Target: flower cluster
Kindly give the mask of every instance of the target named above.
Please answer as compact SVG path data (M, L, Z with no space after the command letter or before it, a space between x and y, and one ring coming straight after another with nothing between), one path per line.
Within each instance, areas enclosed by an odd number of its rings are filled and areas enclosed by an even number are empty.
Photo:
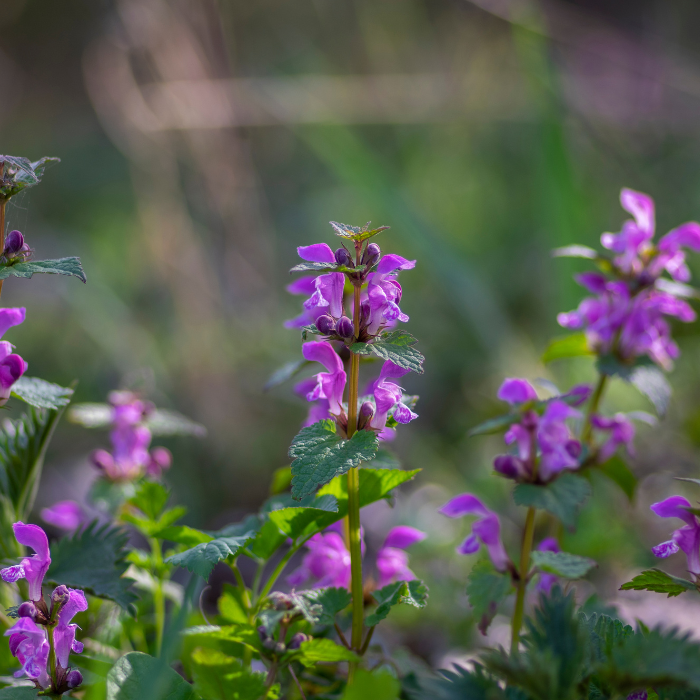
M17 354L12 353L13 347L9 342L2 340L0 344L0 407L9 400L13 384L27 371L27 363ZM21 323L25 320L26 308L6 308L0 310L0 337L4 336L8 329Z
M165 447L157 447L149 451L152 435L145 421L154 410L153 404L142 400L136 394L126 391L116 391L110 393L108 398L112 408L110 440L112 444L112 453L102 449L95 450L91 456L92 463L100 470L104 477L111 481L130 481L145 475L158 477L171 466L172 458L171 453Z
M666 370L671 368L680 351L671 337L669 324L665 317L673 317L685 322L695 321L696 313L681 297L684 293L683 283L690 281L690 272L686 264L684 247L700 253L700 225L694 222L683 224L662 237L655 245L653 241L655 229L653 200L646 195L629 189L622 189L620 200L623 208L634 217L625 222L619 234L604 233L601 239L602 245L613 253L612 257L598 257L602 272L589 272L576 276L577 281L594 295L583 300L577 310L559 314L558 321L563 327L575 329L584 328L590 349L601 355L613 354L624 362L631 362L645 355ZM661 277L666 272L671 279ZM592 250L590 257L596 257Z
M686 524L673 532L671 539L652 548L653 555L660 558L666 558L682 550L687 558L687 569L696 583L700 582L700 521L693 511L693 507L688 500L680 496L673 496L662 501L651 505L651 510L661 518L678 518Z
M316 276L304 276L287 287L289 292L308 296L300 316L285 323L285 327L296 328L308 327L324 339L306 342L301 349L305 360L321 364L327 370L297 384L294 391L312 404L305 426L327 418L335 420L340 434L346 434L348 417L343 400L347 382L346 368L343 360L345 347L357 342L370 342L385 330L410 319L399 308L403 291L396 277L400 271L415 268L415 263L395 254L383 255L376 243L356 243L355 259L344 245L334 252L326 243L298 247L299 256L308 263L331 267L337 270ZM358 410L358 429L375 430L382 439L390 439L394 433L386 422L405 424L418 417L405 402L403 389L391 379L398 379L411 371L386 360L377 380L372 383ZM359 289L360 309L354 309L354 300L350 299L351 315L356 319L357 327L345 310L345 288L346 278L352 288ZM333 224L337 231L340 225Z
M9 637L10 652L21 663L21 669L14 673L15 677L28 676L34 683L38 690L49 690L55 694L61 694L82 684L82 674L77 670L70 668L70 652L81 653L83 649L82 643L76 640L77 625L72 623L73 617L79 612L87 610L88 605L83 591L60 585L54 589L48 605L43 595L42 584L51 562L48 540L44 531L39 526L17 522L12 525L18 543L31 548L36 554L23 558L20 564L1 570L0 575L5 582L12 583L22 579L27 581L29 599L17 607L18 621L4 634Z
M314 535L306 544L308 551L305 555L300 566L287 577L288 584L295 587L313 581L313 588L332 587L349 588L351 579L351 558L343 537L343 523L339 522L329 527L322 533ZM375 563L378 576L377 587L381 588L393 582L414 580L415 576L408 566L408 555L405 550L412 545L423 540L427 535L421 531L409 526L399 526L390 530L377 554ZM362 554L365 555L365 544L362 540Z

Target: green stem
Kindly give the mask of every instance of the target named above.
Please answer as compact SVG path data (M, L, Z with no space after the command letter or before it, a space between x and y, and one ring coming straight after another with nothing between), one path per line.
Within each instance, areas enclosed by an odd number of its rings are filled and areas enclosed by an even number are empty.
M8 199L2 199L0 202L0 253L4 252L5 238L5 210ZM0 295L2 290L3 281L0 279Z
M520 631L523 623L525 596L527 586L531 552L533 544L536 509L530 506L527 513L522 545L515 607L512 624L512 633L511 654L518 650Z
M150 538L153 561L154 576L156 583L153 595L156 627L156 657L160 657L162 651L165 623L165 601L163 589L162 571L163 567L162 551L160 543L157 538Z
M248 590L246 586L241 573L235 560L231 567L242 595L243 603L246 607L246 611L249 611L251 607L251 602Z
M258 603L268 595L274 584L286 565L295 553L304 545L308 538L303 540L303 541L293 544L277 565L271 574L261 592Z
M51 691L57 692L58 687L56 669L57 665L57 661L55 649L54 634L54 629L57 623L55 622L47 626L48 638L50 648L49 657L49 665L51 681Z
M581 434L581 443L588 443L592 435L592 429L591 418L597 411L607 383L608 375L604 374L600 374L596 387L590 401L586 414L584 425Z

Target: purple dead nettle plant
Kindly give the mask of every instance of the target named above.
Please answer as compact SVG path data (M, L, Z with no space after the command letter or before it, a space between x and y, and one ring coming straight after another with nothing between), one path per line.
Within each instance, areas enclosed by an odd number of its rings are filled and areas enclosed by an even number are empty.
M60 585L54 589L48 602L44 598L42 584L51 562L48 540L45 533L39 526L17 522L12 526L18 543L34 550L34 554L23 559L19 564L3 569L0 574L6 583L14 583L24 578L27 582L29 599L17 607L17 622L4 633L9 637L10 651L22 666L14 675L19 678L25 676L33 681L37 689L59 695L79 686L82 682L81 672L70 667L70 652L81 653L84 645L76 639L77 625L71 622L76 613L87 610L88 605L83 591Z
M307 497L334 476L347 473L348 514L345 526L337 525L313 536L306 544L308 551L300 567L287 579L294 586L312 580L315 585L349 587L352 593L353 615L350 648L363 654L372 632L364 639L362 558L364 549L361 533L359 510L360 478L357 466L372 459L380 441L393 439L395 427L418 418L413 409L415 397L407 396L397 381L412 371L422 372L423 357L413 346L416 340L404 331L395 329L410 318L401 310L402 290L397 274L415 268L415 262L394 254L383 255L378 245L368 240L385 229L354 228L332 222L335 233L345 241L335 252L325 242L297 248L304 262L292 270L323 272L302 278L289 285L288 292L306 296L301 315L285 324L288 328L302 328L302 355L307 362L322 364L324 371L295 385L295 392L312 404L304 427L292 445L292 495L296 498ZM407 564L406 547L425 536L414 528L400 527L390 533L376 560L379 585L415 579ZM384 360L378 378L370 383L364 396L359 393L360 357L378 357ZM331 450L346 450L340 461L331 465ZM319 459L311 452L326 443L330 450ZM320 336L321 340L307 340L310 334Z
M697 316L684 297L694 297L695 291L686 285L691 277L685 261L684 248L700 252L700 225L691 222L678 227L654 244L654 203L648 196L623 188L620 203L632 216L617 234L603 234L601 241L611 256L580 245L557 250L554 255L580 257L596 261L600 271L578 274L575 279L594 295L583 300L577 310L557 316L561 326L583 330L583 334L552 342L545 356L549 360L576 355L595 355L598 379L594 386L581 385L542 401L531 383L523 379L505 379L497 396L511 407L509 412L474 429L472 435L503 431L507 451L494 459L494 473L516 482L513 499L527 510L517 565L502 544L500 518L471 493L452 498L440 511L449 517L476 516L471 533L457 549L460 554L474 554L484 545L495 571L511 578L511 588L501 590L500 597L474 611L483 616L480 626L483 632L503 598L514 589L516 594L512 625L512 650L517 650L528 584L537 575L539 594L548 594L557 577L580 578L596 564L592 561L562 551L556 538L546 537L534 548L537 514L543 522L555 518L571 529L575 515L590 494L590 485L577 473L586 468L601 467L606 474L606 464L622 450L634 454L635 418L654 424L655 418L643 412L605 416L599 409L609 378L616 376L633 384L652 401L660 414L664 412L670 391L663 372L670 370L679 355L668 318L691 323ZM653 549L657 556L666 557L682 549L687 555L693 583L700 574L700 525L696 513L684 498L674 497L651 507L659 516L681 518L687 525L675 531L671 540ZM470 574L471 588L476 594L491 581L477 568Z

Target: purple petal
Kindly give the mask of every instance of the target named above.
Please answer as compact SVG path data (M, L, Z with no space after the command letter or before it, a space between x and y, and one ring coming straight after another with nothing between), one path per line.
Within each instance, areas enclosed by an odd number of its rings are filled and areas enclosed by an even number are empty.
M630 213L634 217L638 227L651 239L655 226L655 211L653 199L647 195L627 188L622 188L620 196L620 202L623 208Z
M653 512L660 517L665 518L669 518L673 517L681 519L689 525L695 526L697 522L695 516L686 509L692 507L689 501L683 497L679 496L672 496L663 501L652 504L650 507Z
M25 524L21 522L17 522L13 524L13 530L18 543L31 548L36 552L37 557L43 561L50 561L50 551L47 536L41 527L31 524Z
M316 288L315 284L316 282L316 276L304 276L287 285L286 289L289 293L297 295L309 295L313 294Z
M478 539L472 534L467 537L456 549L457 553L465 555L475 554L480 548L480 543Z
M398 423L403 424L407 424L413 420L418 419L418 414L414 413L410 408L403 403L399 402L396 407L393 413L393 417Z
M60 625L53 630L55 650L58 663L64 668L69 667L69 657L75 638L77 625Z
M328 342L322 341L313 341L305 343L302 347L302 351L303 355L306 360L319 362L331 373L338 373L343 371L343 364L341 359L334 349Z
M517 479L525 473L525 466L522 460L512 455L498 455L494 461L494 468L496 472L510 479Z
M417 260L410 261L396 254L390 254L384 256L380 261L377 267L377 274L381 275L385 275L397 270L401 270L414 269Z
M343 315L343 289L345 281L345 277L343 273L329 273L318 277L315 284L316 289L324 301L323 306L329 306L330 315L337 319Z
M557 315L557 323L564 328L577 329L583 327L583 319L581 315L578 311L573 311L569 312L562 312Z
M517 403L521 403L538 399L536 391L528 381L524 379L514 378L507 378L498 390L497 397L502 400L512 404Z
M78 589L69 589L69 601L64 605L59 614L59 623L62 625L68 625L74 616L79 612L86 611L88 608L88 604L83 591Z
M0 337L2 337L9 328L20 324L25 320L26 310L23 308L8 308L0 309Z
M558 541L554 537L549 537L541 541L537 548L538 551L548 551L557 553L561 551Z
M25 577L25 573L24 569L22 565L16 565L0 570L0 578L7 583L14 583L19 580Z
M660 239L658 246L659 249L666 252L675 252L681 247L686 247L696 252L700 252L700 224L693 222L688 222L674 229Z
M392 548L405 549L412 545L425 539L427 534L415 528L408 526L397 526L389 532L384 542L383 546Z
M680 549L678 545L672 540L661 543L652 548L652 552L656 557L661 558L666 558L672 555L677 553Z
M379 383L385 379L392 379L401 378L411 371L411 370L400 367L392 362L387 360L383 365L378 379Z
M595 294L603 294L606 290L607 279L603 274L594 272L586 272L581 274L575 275L574 279L584 287Z
M297 248L298 255L304 260L312 262L317 262L336 263L334 252L331 249L326 243L319 243L306 246L302 246Z
M470 515L487 516L492 512L487 509L479 499L471 494L466 493L456 496L439 509L440 513L452 518L459 517L466 515Z
M69 531L76 530L80 525L84 516L82 509L75 501L68 500L59 502L50 507L42 509L40 514L42 519L46 522L59 528Z

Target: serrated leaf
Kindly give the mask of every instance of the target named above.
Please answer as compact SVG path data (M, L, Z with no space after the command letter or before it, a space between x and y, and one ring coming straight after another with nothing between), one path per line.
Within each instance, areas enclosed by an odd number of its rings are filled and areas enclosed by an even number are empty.
M153 530L151 536L185 546L185 547L192 548L199 544L207 543L214 539L211 535L190 527L189 526L169 526Z
M358 242L364 241L376 235L382 231L389 229L389 226L381 226L375 229L368 229L370 221L363 227L355 227L332 221L330 223L335 232L338 236Z
M192 661L195 690L208 700L258 700L267 697L265 673L253 671L241 664L240 660L226 655L218 651L209 649L195 649L192 654Z
M632 581L625 583L620 587L620 590L645 590L662 593L666 593L668 598L677 596L688 590L696 590L696 586L691 582L687 580L673 576L657 568L643 571L632 579Z
M599 255L597 251L587 246L581 245L570 245L552 250L552 257L573 257L591 259L595 259L599 257Z
M319 487L360 464L373 458L378 448L378 439L374 432L362 430L356 432L349 441L337 435L334 421L324 420L302 429L294 439L288 453L292 459L292 496L298 500L311 494Z
M276 370L270 377L264 386L262 391L267 391L287 381L298 374L303 368L313 363L311 361L307 360L301 359L289 362Z
M330 626L334 624L336 615L348 607L352 601L352 597L349 591L345 588L332 587L328 588L306 590L299 594L306 598L312 604L320 606L321 612L317 616L317 624Z
M248 547L248 549L254 557L264 560L269 559L279 547L287 541L287 536L282 533L274 522L268 520L260 526L255 538Z
M107 675L107 700L199 700L192 686L165 662L140 652L131 652L120 658Z
M491 623L497 612L499 606L507 597L513 589L512 581L510 575L497 572L488 560L479 560L474 566L468 577L466 591L469 602L473 609L481 633L485 635Z
M19 605L9 606L5 611L5 615L10 618L15 619L19 618L18 617L18 611Z
M224 582L221 595L217 603L218 611L220 615L226 622L236 624L242 624L244 625L249 623L247 610L243 592L240 588L229 583Z
M397 470L401 468L401 464L397 456L388 450L380 447L374 458L364 468L392 470Z
M483 422L470 430L467 435L471 437L481 435L494 434L502 431L508 427L513 423L519 421L521 417L519 414L504 414Z
M294 272L311 271L334 270L339 266L334 262L303 262L290 269L290 273Z
M513 688L509 688L509 692L502 689L498 679L486 673L483 667L477 663L471 663L472 668L468 669L458 666L453 666L453 670L439 669L440 678L430 679L423 684L424 693L419 696L420 700L528 700L517 695L511 695L511 691L519 692Z
M269 513L269 519L285 534L294 540L300 537L307 536L319 531L314 525L319 516L328 512L338 513L338 503L336 498L331 495L318 496L308 507L292 507L275 510Z
M356 669L352 679L346 687L341 700L386 700L398 700L401 689L400 681L387 671L369 671L362 669Z
M60 158L52 157L45 157L33 162L26 158L7 155L1 155L0 160L0 197L6 200L20 192L24 189L38 184L43 176L46 163L53 162L60 162Z
M33 687L21 686L10 686L0 689L0 700L34 700L39 697L37 689Z
M185 568L192 573L199 575L206 580L209 576L218 562L230 557L234 557L253 540L256 534L253 530L242 535L234 537L218 537L208 542L199 544L192 548L169 557L165 561L171 565Z
M544 365L558 359L585 356L591 356L595 354L589 349L585 333L577 333L570 335L554 339L549 343L541 358Z
M331 640L326 638L316 638L302 642L297 659L307 668L311 667L318 663L336 663L345 661L356 662L360 660L356 653L345 647L337 644Z
M535 508L547 511L555 516L569 529L573 529L579 511L591 493L590 483L583 477L566 472L554 481L546 485L524 484L519 484L514 488L513 497L516 505Z
M301 328L301 337L303 341L307 340L309 334L314 335L322 335L318 330L314 324L310 324L312 325L305 326Z
M37 408L52 409L58 409L68 405L74 392L72 388L65 388L38 378L23 376L12 385L11 395Z
M365 618L365 624L369 627L373 627L386 618L393 607L400 604L407 604L419 608L423 608L427 605L428 587L420 580L416 579L411 581L402 581L390 584L372 593L379 606L373 612Z
M68 257L54 260L29 261L19 262L10 265L0 266L0 281L12 276L23 278L31 278L33 274L40 273L58 274L62 275L75 276L83 282L87 281L79 257Z
M181 635L188 637L203 637L218 640L238 643L258 652L261 649L260 638L256 628L247 623L245 624L236 624L223 626L211 625L204 625L183 629Z
M129 499L128 503L138 509L153 521L156 521L164 509L170 496L170 491L163 485L157 482L143 480L138 485L135 495Z
M359 502L360 508L382 499L390 496L393 489L415 477L421 470L406 471L390 469L376 469L362 468L359 472L360 483L359 488ZM338 516L343 517L347 514L347 480L337 476L333 481L319 490L318 495L332 494L338 499Z
M619 456L615 455L604 463L599 467L602 473L603 473L620 487L631 502L633 500L638 482L637 478L630 469L623 459Z
M396 330L378 337L371 343L355 343L349 347L352 353L359 354L368 354L373 353L382 359L389 360L398 366L419 373L423 373L422 364L426 358L413 346L417 341L414 336L402 330Z
M609 658L612 649L626 639L634 634L632 627L621 622L621 621L604 614L595 613L587 615L579 611L578 616L579 620L587 627L597 661L602 662Z
M137 597L130 589L134 580L123 577L128 567L127 554L128 535L124 531L115 528L110 524L101 525L95 520L81 531L69 537L64 537L51 547L52 562L47 574L47 580L55 584L64 584L72 588L77 588L98 597L114 601L125 610L133 613L133 604Z
M531 555L533 564L543 572L554 574L561 577L569 579L578 579L583 577L593 569L598 566L596 562L588 558L564 552L538 551L533 551Z

